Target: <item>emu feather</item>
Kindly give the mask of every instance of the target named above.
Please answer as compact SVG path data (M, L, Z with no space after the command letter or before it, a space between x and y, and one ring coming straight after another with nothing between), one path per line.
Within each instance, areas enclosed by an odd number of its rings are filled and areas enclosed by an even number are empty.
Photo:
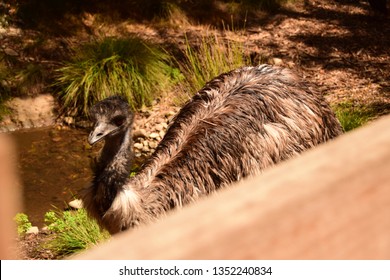
M255 67L245 67L220 75L209 82L186 103L174 118L166 134L151 157L146 161L138 174L134 178L129 178L132 156L131 128L134 116L129 110L127 103L119 97L111 97L94 105L91 110L91 115L95 122L95 126L88 138L91 144L104 139L105 143L101 156L96 168L93 183L84 191L83 200L87 211L98 220L101 226L114 233L154 220L173 208L182 206L243 178L259 174L264 169L296 155L312 147L336 137L342 133L342 128L322 95L289 70L267 65L262 65Z

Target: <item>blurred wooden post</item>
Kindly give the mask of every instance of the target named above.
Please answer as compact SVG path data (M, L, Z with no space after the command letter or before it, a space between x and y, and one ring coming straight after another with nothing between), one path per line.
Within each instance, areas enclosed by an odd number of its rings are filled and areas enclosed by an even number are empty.
M16 213L20 211L21 201L20 190L16 174L16 155L15 148L10 138L0 132L0 226L1 230L0 239L0 259L17 259L17 253L15 244L16 238L16 225L13 219Z
M106 243L76 257L76 259L390 259L390 115L365 127L344 135L334 141L318 147L292 160L288 161L268 170L259 177L247 180L173 213L158 222L119 234Z

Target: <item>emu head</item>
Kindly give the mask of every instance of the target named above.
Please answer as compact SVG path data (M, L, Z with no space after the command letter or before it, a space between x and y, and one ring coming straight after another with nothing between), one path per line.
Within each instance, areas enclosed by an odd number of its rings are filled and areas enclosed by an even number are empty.
M113 96L105 99L97 103L91 108L90 112L90 116L94 123L94 127L90 134L89 133L88 142L92 145L98 142L103 139L108 139L116 136L123 135L129 128L132 124L134 115L130 112L128 103L122 98L118 96Z

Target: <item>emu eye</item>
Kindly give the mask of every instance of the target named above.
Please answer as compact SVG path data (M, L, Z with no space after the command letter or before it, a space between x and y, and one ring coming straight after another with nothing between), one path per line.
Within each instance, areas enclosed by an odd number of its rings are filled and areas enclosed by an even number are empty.
M117 116L113 118L111 122L112 123L117 126L119 127L119 126L123 125L123 122L124 124L126 118L122 116Z

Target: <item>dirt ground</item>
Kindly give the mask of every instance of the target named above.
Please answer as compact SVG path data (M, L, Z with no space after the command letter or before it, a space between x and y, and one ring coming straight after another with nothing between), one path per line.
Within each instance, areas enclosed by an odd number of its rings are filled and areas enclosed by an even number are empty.
M304 78L315 82L326 95L327 99L333 104L348 102L377 108L377 116L390 113L390 19L372 12L366 1L337 0L312 0L298 2L280 10L273 15L255 17L253 13L246 18L245 28L237 29L233 32L228 32L205 25L193 25L184 21L174 28L146 23L121 23L114 27L110 24L106 24L99 27L101 32L108 31L112 34L119 33L135 34L159 42L167 42L171 44L183 45L186 37L191 39L203 34L214 33L244 42L248 51L255 60L290 67L301 73ZM54 257L51 253L37 248L44 235L40 234L35 238L29 235L19 243L22 250L21 259L45 259ZM12 38L3 35L2 49L8 48L20 53ZM92 31L94 18L92 15L85 15L85 24L90 26ZM73 36L69 41L76 40Z

